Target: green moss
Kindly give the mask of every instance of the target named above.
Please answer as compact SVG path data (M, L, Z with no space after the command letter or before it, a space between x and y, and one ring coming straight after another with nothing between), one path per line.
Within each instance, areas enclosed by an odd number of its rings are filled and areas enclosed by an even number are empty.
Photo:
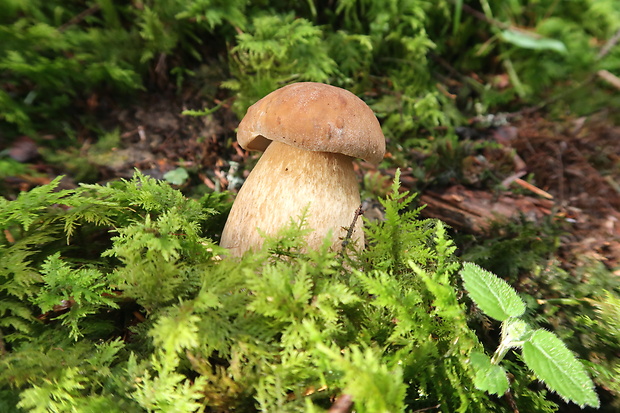
M2 239L0 277L3 357L0 384L12 409L68 411L66 405L95 412L118 407L130 411L196 411L203 407L220 411L323 411L340 394L352 395L356 411L402 411L438 405L441 411L504 411L504 402L494 400L474 386L475 371L469 362L469 353L485 351L472 329L454 277L460 265L454 257L455 247L439 221L417 221L418 211L410 208L413 195L398 193L398 180L385 200L386 221L367 225L370 247L359 255L329 250L329 243L317 251L304 252L305 222L294 223L277 237L267 240L263 249L238 259L221 257L223 251L202 233L203 223L227 206L218 197L204 198L201 203L186 198L166 184L137 174L132 180L103 185L84 185L75 190L54 192L58 181L0 204L0 223L13 239ZM70 245L80 233L97 234L101 241L91 243L88 254L79 253L85 246ZM547 406L542 394L531 393L525 384L515 384L517 396Z

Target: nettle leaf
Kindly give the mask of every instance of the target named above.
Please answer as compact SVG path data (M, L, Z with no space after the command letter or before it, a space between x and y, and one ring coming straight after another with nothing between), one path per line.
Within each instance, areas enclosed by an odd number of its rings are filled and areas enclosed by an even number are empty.
M465 288L474 302L484 313L493 318L500 321L504 321L510 317L520 317L525 311L525 305L514 289L509 284L492 273L474 264L465 262L460 273L463 280Z
M573 354L555 334L545 330L536 330L523 345L523 359L540 380L544 382L549 389L556 392L564 399L575 403L582 407L586 406L599 407L600 402L594 388L594 384L586 372L584 366L577 360Z
M506 372L502 366L491 364L491 360L486 354L475 351L471 353L470 358L471 364L475 371L474 383L477 389L493 394L502 395L508 390L509 384Z

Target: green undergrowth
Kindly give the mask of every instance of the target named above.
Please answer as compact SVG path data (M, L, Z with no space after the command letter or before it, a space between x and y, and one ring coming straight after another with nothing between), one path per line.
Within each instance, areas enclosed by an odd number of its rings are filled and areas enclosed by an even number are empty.
M525 318L536 324L552 330L574 351L586 360L588 367L594 371L594 380L602 388L606 389L603 405L604 411L614 411L620 408L620 360L619 327L617 321L620 310L620 282L611 268L597 257L580 254L576 256L566 248L562 248L560 240L566 229L561 219L550 218L537 225L522 218L512 222L493 225L486 238L474 240L461 236L457 241L461 249L460 259L474 262L493 272L515 286L522 293L528 304L528 311ZM482 322L478 328L483 336L493 335Z
M102 185L83 185L73 190L57 190L59 180L22 194L15 201L0 200L0 334L0 410L4 412L130 412L327 411L339 395L350 397L357 412L393 412L429 409L446 412L486 412L505 411L552 412L558 407L535 383L549 371L535 362L549 362L565 376L583 369L564 346L548 331L512 339L524 341L525 365L516 354L504 352L502 364L494 357L494 377L483 381L496 345L486 346L470 325L478 318L462 291L454 245L440 221L418 219L419 210L410 209L414 195L399 192L398 177L383 202L386 220L367 224L366 234L369 246L365 251L331 251L328 243L318 250L306 251L303 235L307 230L302 222L294 222L278 237L267 239L264 247L239 259L231 258L213 240L216 233L208 223L228 207L223 196L207 195L199 200L187 199L167 184L138 174L133 179ZM549 388L580 405L598 403L597 396L585 387L573 395L571 385L558 386L548 379ZM493 276L472 272L467 281L518 301L507 285L499 290ZM490 316L504 320L488 301L482 302L472 289L472 297ZM530 354L550 348L559 354L558 358ZM509 321L523 312L510 310L507 314ZM504 396L505 386L510 376L510 389Z
M0 21L0 115L2 134L10 138L25 134L34 138L48 134L63 136L86 128L96 135L99 129L97 117L148 89L153 93L194 88L211 109L219 106L224 98L240 117L249 105L280 86L297 81L319 81L345 87L367 100L382 120L386 136L397 144L409 144L422 134L436 138L444 135L445 128L462 122L462 114L470 117L537 103L549 97L557 104L557 113L568 110L586 114L618 100L611 87L595 75L601 69L617 75L620 68L620 54L610 41L620 26L620 13L614 0L583 0L567 2L523 0L502 2L388 0L289 1L214 0L115 2L108 0L73 2L30 0L3 0ZM75 143L63 139L45 143L56 148ZM553 91L565 93L560 100Z

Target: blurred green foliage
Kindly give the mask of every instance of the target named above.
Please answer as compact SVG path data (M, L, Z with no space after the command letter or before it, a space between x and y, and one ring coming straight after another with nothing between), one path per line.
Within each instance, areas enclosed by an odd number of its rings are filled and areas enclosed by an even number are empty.
M521 0L499 3L456 1L378 0L298 1L200 0L148 0L130 3L101 0L67 2L32 0L2 0L0 22L0 118L5 122L1 129L3 135L56 133L81 123L80 117L90 112L86 101L92 93L113 94L118 104L143 90L157 90L157 76L172 75L178 88L200 72L201 65L223 65L220 79L210 79L235 92L234 108L240 116L252 102L286 83L305 80L318 81L345 87L364 97L380 116L389 139L406 142L418 131L432 134L436 126L451 126L459 119L458 108L468 115L497 110L510 104L533 102L548 95L555 85L569 86L581 82L601 68L617 73L620 69L619 49L601 50L620 26L620 12L614 0L582 0L569 2ZM602 87L586 102L572 108L577 111L593 110L603 97L614 98Z

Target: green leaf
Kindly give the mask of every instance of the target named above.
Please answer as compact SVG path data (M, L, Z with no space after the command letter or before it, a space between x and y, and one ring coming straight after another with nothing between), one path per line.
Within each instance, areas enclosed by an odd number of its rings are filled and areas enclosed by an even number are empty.
M492 273L483 269L475 264L466 262L464 263L460 274L463 280L465 288L476 305L487 315L499 321L503 321L510 317L520 317L525 311L525 305L516 292L509 284Z
M553 39L542 37L522 31L514 30L508 29L510 30L505 30L500 33L500 37L505 41L518 47L526 49L539 50L551 50L563 54L567 53L567 49L563 42Z
M526 322L520 319L512 317L506 320L502 324L502 342L504 342L510 347L519 347L523 337L527 334L530 329Z
M163 178L170 183L176 185L181 185L186 182L189 176L188 171L184 168L180 167L173 170L169 171L164 174Z
M477 389L493 394L502 395L508 390L509 384L506 373L506 372L502 366L492 364L490 359L486 354L475 351L471 353L470 358L471 364L475 371L474 383Z
M584 367L557 336L547 330L536 330L524 344L523 349L524 360L540 380L544 382L549 389L558 393L563 399L574 402L582 408L587 405L597 408L601 405L594 388L594 384L586 372Z

